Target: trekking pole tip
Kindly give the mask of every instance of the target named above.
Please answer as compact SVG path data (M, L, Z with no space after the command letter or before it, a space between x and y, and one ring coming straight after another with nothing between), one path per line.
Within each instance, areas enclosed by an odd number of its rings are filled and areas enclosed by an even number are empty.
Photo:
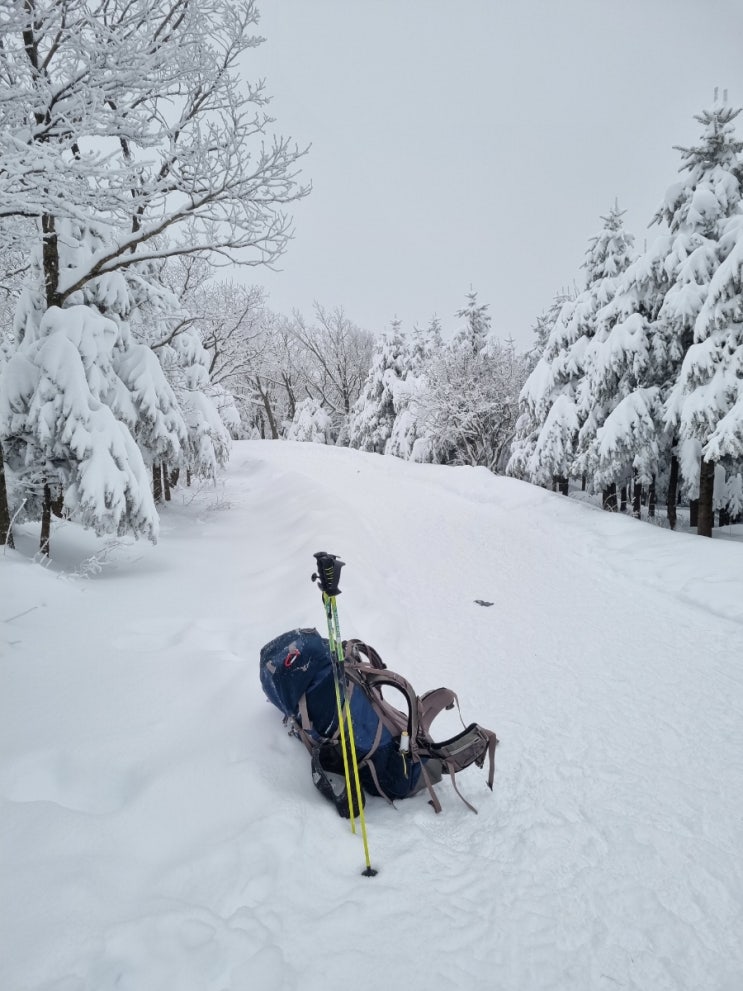
M369 866L362 872L362 876L371 877L376 876L379 872L371 866Z

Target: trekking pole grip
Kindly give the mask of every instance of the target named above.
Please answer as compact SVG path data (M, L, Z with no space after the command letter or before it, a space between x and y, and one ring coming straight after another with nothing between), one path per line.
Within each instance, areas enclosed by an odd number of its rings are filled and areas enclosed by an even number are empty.
M338 586L341 570L345 563L336 555L325 552L316 552L314 556L317 562L317 572L312 574L312 579L328 597L334 597L341 593Z

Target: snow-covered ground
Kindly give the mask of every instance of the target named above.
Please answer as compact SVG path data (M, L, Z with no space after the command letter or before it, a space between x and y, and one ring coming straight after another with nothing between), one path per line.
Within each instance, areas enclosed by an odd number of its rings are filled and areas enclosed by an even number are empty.
M179 488L162 516L160 545L107 544L67 525L52 532L54 563L46 569L30 561L38 536L30 527L1 559L0 661L0 991L380 991L460 991L739 991L743 986L743 553L740 542L669 533L482 470L418 465L313 444L242 442L221 485L189 493ZM458 691L464 718L494 729L500 737L493 794L475 767L460 775L459 786L480 811L474 816L444 781L438 788L444 811L436 817L423 794L394 808L370 798L365 815L376 878L364 878L362 842L313 789L305 749L288 735L258 686L258 652L263 643L291 627L325 623L319 593L310 580L316 550L338 553L345 561L339 609L342 634L366 639L421 691L444 684Z

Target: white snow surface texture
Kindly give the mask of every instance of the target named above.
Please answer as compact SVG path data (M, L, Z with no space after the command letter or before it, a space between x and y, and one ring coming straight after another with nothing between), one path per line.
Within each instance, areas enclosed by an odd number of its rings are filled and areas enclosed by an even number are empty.
M238 442L221 485L195 493L179 489L162 515L159 545L119 543L98 575L82 562L104 543L70 525L52 533L55 564L46 570L28 560L38 536L29 525L0 560L2 584L0 730L0 990L9 991L339 991L483 989L489 991L739 991L743 986L743 575L740 542L669 533L479 469L419 465L322 444ZM459 776L459 787L480 812L472 814L445 780L438 788L444 811L436 816L423 794L392 806L370 797L365 816L375 878L363 877L363 843L312 786L307 754L259 688L258 657L261 645L294 626L325 626L320 594L310 579L318 549L346 560L338 603L341 633L368 641L421 692L444 684L458 692L464 718L494 729L499 736L494 791L474 766ZM440 736L456 732L446 712Z

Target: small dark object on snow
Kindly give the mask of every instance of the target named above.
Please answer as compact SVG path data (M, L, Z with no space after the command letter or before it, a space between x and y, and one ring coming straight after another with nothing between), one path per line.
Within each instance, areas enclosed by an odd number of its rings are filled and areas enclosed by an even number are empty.
M473 601L479 605L484 607L488 607L494 605L494 603L480 599L477 599Z
M473 722L449 740L437 742L430 735L431 722L440 711L458 706L457 694L443 687L418 696L404 677L388 669L375 650L360 640L343 641L343 672L354 732L360 781L367 793L383 797L390 802L413 795L427 787L436 813L442 809L433 787L445 772L450 775L454 788L468 807L476 811L458 792L455 773L473 764L483 768L486 756L489 760L487 784L492 790L495 748L498 742L495 734ZM310 753L313 783L344 818L350 816L344 780L330 644L314 629L295 629L266 644L260 652L260 679L266 697L283 713L290 732L304 743ZM400 711L382 696L382 686L399 690L406 711Z

